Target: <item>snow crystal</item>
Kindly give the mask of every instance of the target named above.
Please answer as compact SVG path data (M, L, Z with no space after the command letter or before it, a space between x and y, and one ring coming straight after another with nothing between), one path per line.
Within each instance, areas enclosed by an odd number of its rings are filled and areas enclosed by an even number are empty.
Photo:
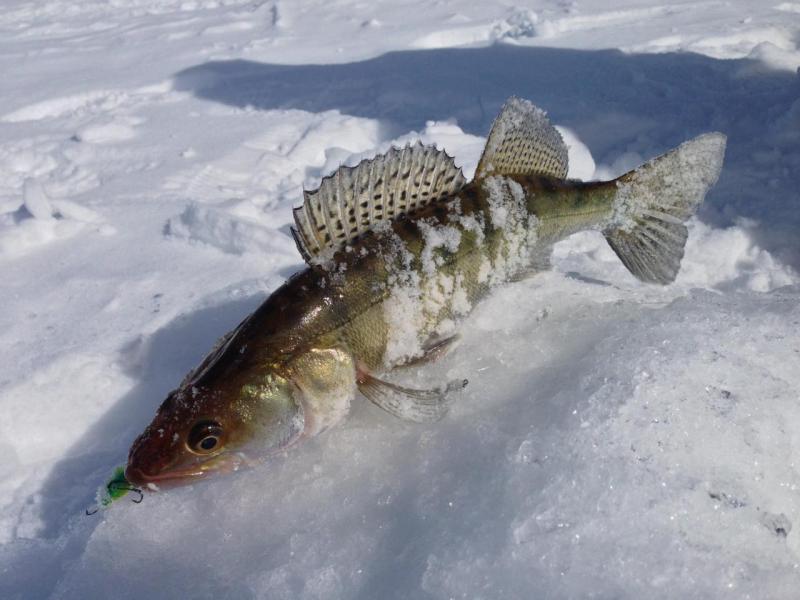
M463 230L474 234L477 246L478 245L482 244L484 240L484 233L483 218L481 214L473 215L475 214L469 215L458 214L454 216L452 214L450 217L451 222L457 223Z
M535 247L537 239L536 217L528 214L525 192L516 181L502 177L489 177L484 180L483 185L487 193L490 221L495 229L500 231L502 242L490 258L491 268L488 274L491 285L508 281L512 276L528 267L530 263L531 250ZM482 265L479 280L484 270Z
M388 300L384 302L384 317L388 330L387 343L383 361L389 366L417 356L422 353L421 336L425 322L425 316L423 312L420 275L412 267L413 257L399 236L393 234L391 247L386 258L389 271L389 278L387 282L390 292ZM384 226L384 234L390 234L390 230Z
M485 181L484 186L488 194L487 201L489 208L489 214L493 229L502 230L507 228L508 208L503 187L506 182L504 179L497 177L491 177Z
M424 244L423 250L420 258L423 271L426 275L431 276L435 273L438 267L442 265L441 258L436 251L440 249L452 253L457 252L461 239L461 231L455 227L449 226L433 225L423 221L418 224L422 236Z

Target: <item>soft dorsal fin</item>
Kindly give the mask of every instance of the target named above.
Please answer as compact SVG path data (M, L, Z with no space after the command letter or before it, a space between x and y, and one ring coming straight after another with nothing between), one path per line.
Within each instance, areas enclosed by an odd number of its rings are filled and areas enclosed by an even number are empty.
M291 229L299 250L308 263L321 254L326 256L342 247L351 240L380 223L452 195L459 191L465 183L461 169L455 166L453 158L432 146L425 146L419 143L399 149L393 147L385 154L363 161L354 167L341 167L333 174L323 179L318 190L304 191L304 204L293 211L296 227Z
M475 179L496 175L528 175L537 174L565 180L568 170L568 151L559 133L547 119L545 112L526 100L511 96L505 104L493 124L482 156L476 170Z

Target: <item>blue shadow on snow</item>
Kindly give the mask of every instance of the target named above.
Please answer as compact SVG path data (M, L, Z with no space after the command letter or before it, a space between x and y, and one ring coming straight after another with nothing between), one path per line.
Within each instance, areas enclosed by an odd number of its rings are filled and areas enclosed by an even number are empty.
M456 119L463 131L484 137L502 104L511 94L527 98L548 111L553 121L574 130L598 162L611 163L625 152L636 152L648 159L700 133L717 129L729 135L729 143L723 175L699 214L704 221L716 227L730 226L740 216L756 221L755 242L800 270L800 246L796 233L800 225L800 195L795 177L800 165L800 77L785 71L768 72L754 60L719 60L693 53L626 54L616 50L591 51L500 45L480 48L392 52L363 62L325 65L276 65L243 60L210 61L184 70L174 75L177 89L190 91L200 98L236 107L264 110L298 109L316 112L335 109L345 114L382 120L395 135L422 128L428 120Z

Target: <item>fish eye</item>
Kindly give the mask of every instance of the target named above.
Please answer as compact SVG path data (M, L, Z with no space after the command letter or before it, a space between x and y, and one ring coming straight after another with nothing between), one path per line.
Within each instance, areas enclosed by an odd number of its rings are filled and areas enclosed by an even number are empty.
M194 425L189 434L187 440L187 447L193 452L199 454L207 454L211 453L219 447L222 441L223 431L222 427L219 423L212 421L201 421Z

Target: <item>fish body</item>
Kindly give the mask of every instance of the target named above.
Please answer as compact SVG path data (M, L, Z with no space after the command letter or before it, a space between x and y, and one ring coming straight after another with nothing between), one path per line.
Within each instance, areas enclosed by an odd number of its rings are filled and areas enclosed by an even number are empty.
M153 422L132 446L125 476L134 484L156 486L185 482L220 471L234 470L280 451L343 420L358 392L394 415L416 422L435 421L446 413L450 394L463 385L456 381L431 390L410 389L378 378L393 369L435 357L455 338L458 324L493 287L547 269L553 244L581 230L600 230L631 273L646 282L669 283L677 274L686 238L685 220L691 215L719 174L726 139L720 134L704 135L614 181L585 183L566 180L566 147L540 110L524 100L510 99L494 125L474 180L467 184L445 153L419 146L394 151L353 168L344 167L327 179L295 212L295 239L309 267L292 277L223 340L163 403Z
M493 287L545 266L552 244L577 231L602 228L613 215L613 186L606 184L565 184L549 177L493 177L466 186L456 195L394 220L388 226L362 235L324 267L311 267L275 294L289 298L288 303L319 308L313 326L306 321L303 339L320 348L339 340L363 372L382 372L420 357L434 341L456 334L456 325ZM274 320L274 315L265 316L266 321Z

